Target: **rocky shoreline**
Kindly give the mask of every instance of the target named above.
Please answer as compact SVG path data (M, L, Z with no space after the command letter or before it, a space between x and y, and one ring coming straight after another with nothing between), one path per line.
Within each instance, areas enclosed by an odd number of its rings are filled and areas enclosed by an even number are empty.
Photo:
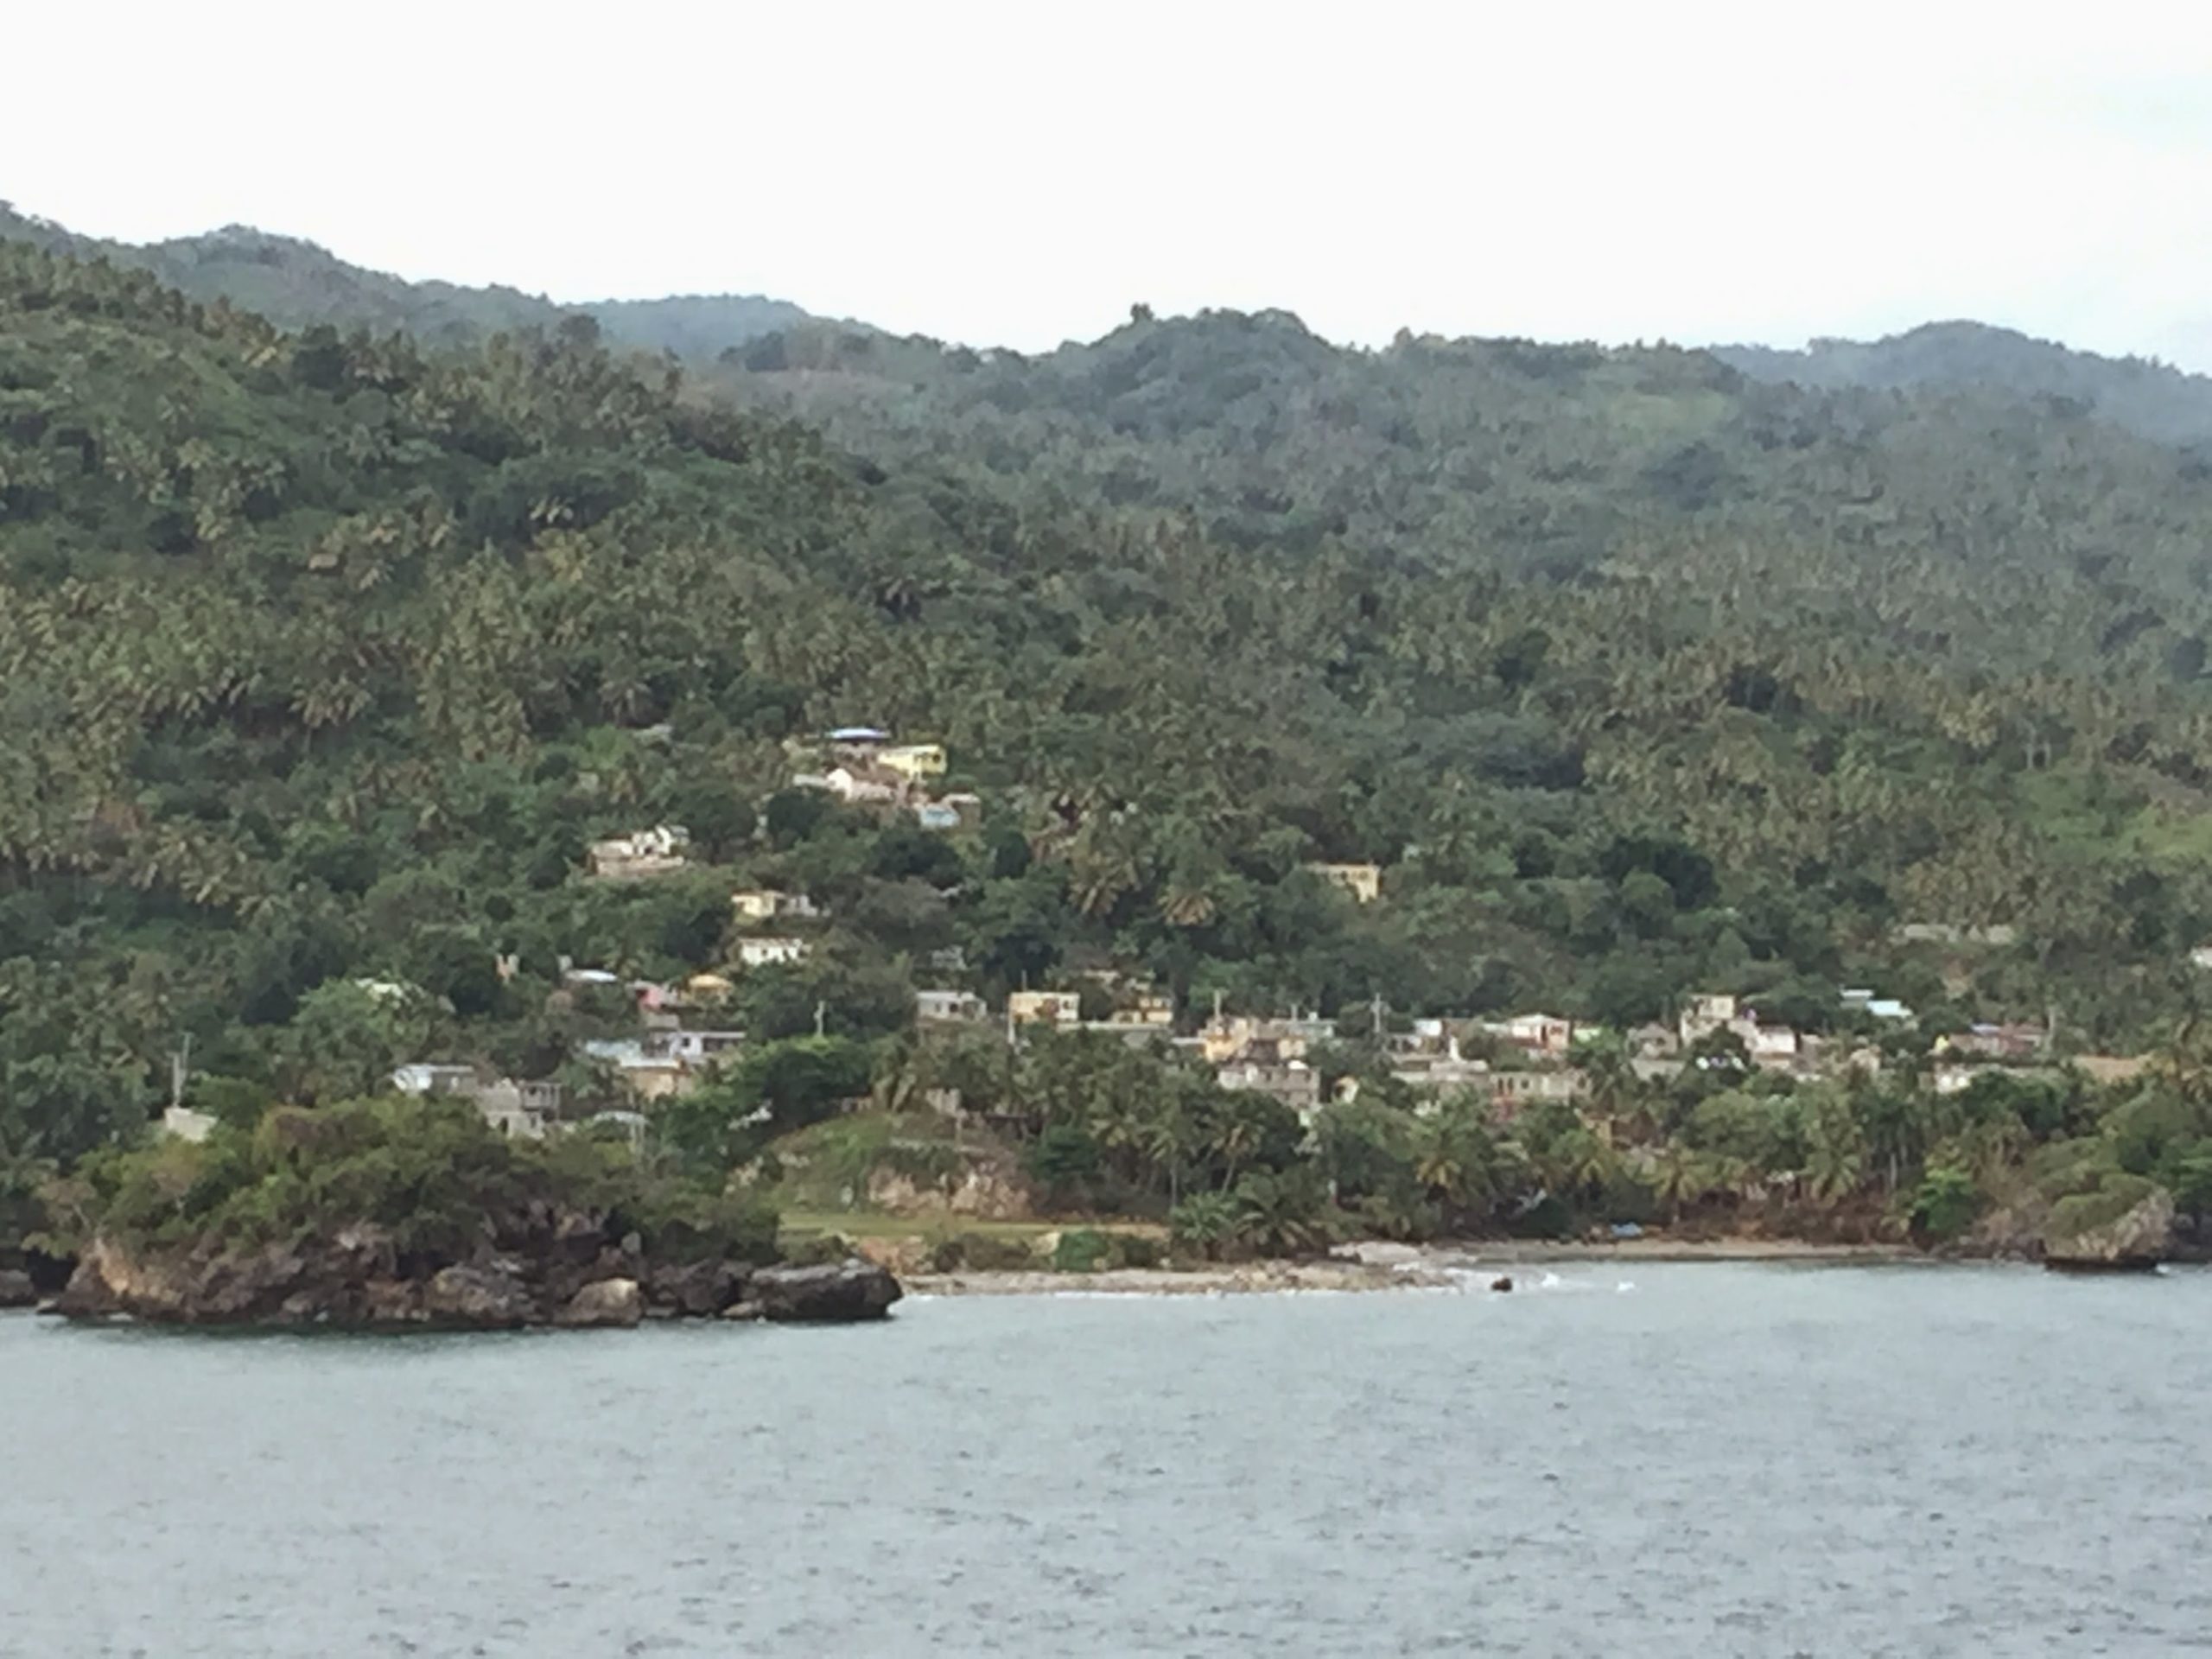
M1188 1267L1071 1273L1039 1269L975 1270L906 1274L903 1283L916 1296L1043 1295L1210 1295L1308 1292L1331 1293L1499 1288L1500 1270L1534 1266L1607 1263L1764 1262L1842 1265L1923 1262L1945 1259L1904 1244L1820 1244L1789 1240L1720 1239L1706 1241L1644 1239L1602 1243L1488 1242L1457 1246L1415 1246L1376 1241L1340 1246L1328 1259L1207 1264Z
M649 1319L714 1319L796 1323L854 1322L883 1318L905 1293L897 1278L880 1266L856 1260L808 1266L757 1266L727 1259L659 1263L647 1259L632 1241L528 1256L488 1253L466 1262L408 1262L374 1229L358 1228L308 1243L240 1250L132 1251L103 1238L88 1249L60 1294L41 1306L41 1312L67 1319L215 1327L480 1331L631 1327Z

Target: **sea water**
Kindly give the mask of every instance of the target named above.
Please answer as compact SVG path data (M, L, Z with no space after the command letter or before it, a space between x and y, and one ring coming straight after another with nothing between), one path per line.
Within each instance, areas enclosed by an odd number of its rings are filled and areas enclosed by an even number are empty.
M11 1656L671 1655L2175 1655L2212 1646L2212 1274L2068 1280L2016 1268L1638 1265L1518 1269L1516 1293L911 1300L876 1327L659 1326L632 1332L433 1338L220 1337L0 1317L0 1651Z

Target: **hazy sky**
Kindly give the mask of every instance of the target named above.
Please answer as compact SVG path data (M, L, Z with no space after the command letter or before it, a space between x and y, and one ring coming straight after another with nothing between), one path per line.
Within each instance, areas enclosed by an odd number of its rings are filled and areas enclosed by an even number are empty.
M696 290L762 291L899 330L1029 348L1103 331L1141 299L1162 310L1280 305L1333 338L1377 342L1396 331L1789 343L1969 315L2109 352L2143 352L2212 371L2212 8L2186 3L1743 5L1081 3L727 4L117 4L10 8L0 127L0 197L89 232L139 240L241 221L316 239L352 260L411 276L511 283L569 300Z

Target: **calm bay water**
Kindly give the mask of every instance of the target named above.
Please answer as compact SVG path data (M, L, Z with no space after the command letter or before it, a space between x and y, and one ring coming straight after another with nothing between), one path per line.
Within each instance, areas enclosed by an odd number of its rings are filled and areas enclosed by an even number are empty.
M0 1318L0 1390L9 1424L0 1479L0 1651L11 1655L1141 1655L1147 1654L2170 1655L2212 1648L2212 1274L2076 1281L2009 1268L1700 1266L1526 1268L1516 1294L910 1300L887 1326L831 1331L715 1326L469 1338L207 1338Z

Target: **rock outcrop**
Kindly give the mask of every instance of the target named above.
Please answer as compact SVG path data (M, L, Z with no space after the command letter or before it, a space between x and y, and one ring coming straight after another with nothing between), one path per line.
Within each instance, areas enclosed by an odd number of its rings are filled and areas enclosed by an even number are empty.
M2091 1215L2070 1226L2067 1203L2062 1203L2054 1212L2053 1230L2044 1240L2044 1256L2046 1266L2056 1270L2082 1272L2145 1271L2158 1265L2169 1254L2175 1211L2172 1197L2162 1188L2152 1187L2121 1211L2107 1219Z
M817 1322L879 1319L903 1293L895 1277L878 1266L855 1262L799 1268L755 1269L741 1260L652 1262L634 1234L615 1241L574 1229L551 1228L536 1252L482 1253L473 1260L440 1264L407 1261L380 1230L364 1226L299 1245L137 1252L102 1238L87 1249L63 1292L45 1310L62 1317L192 1325L503 1330L529 1326L628 1327L649 1318L709 1318L728 1314Z
M781 1322L850 1322L882 1318L904 1293L896 1278L884 1268L870 1263L856 1261L827 1265L762 1268L752 1275L747 1298L760 1307L761 1318Z
M645 1317L645 1301L639 1281L628 1278L607 1278L583 1287L554 1315L554 1325L571 1328L636 1326Z
M0 1269L0 1309L21 1308L34 1306L39 1299L36 1289L29 1273L10 1269Z

